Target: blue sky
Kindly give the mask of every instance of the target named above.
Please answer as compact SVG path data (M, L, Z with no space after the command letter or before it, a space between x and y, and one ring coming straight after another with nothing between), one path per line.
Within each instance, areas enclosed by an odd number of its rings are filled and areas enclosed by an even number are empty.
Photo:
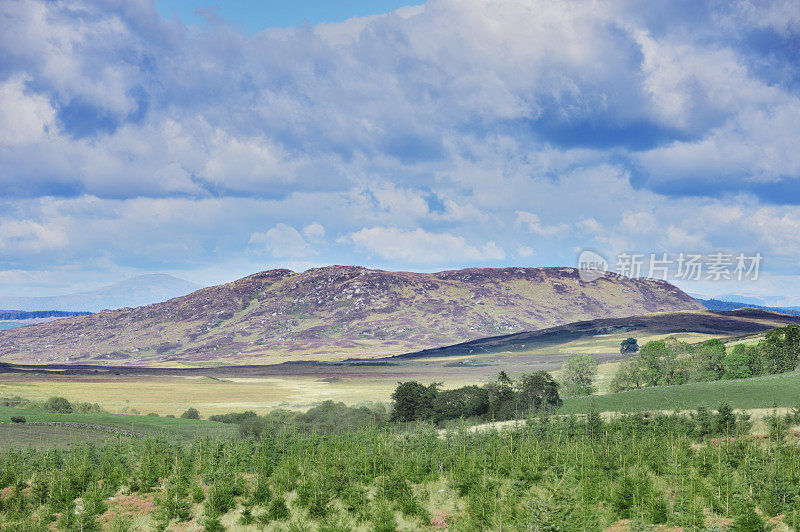
M347 1L303 0L286 1L264 0L236 0L201 2L194 0L157 0L155 4L157 11L166 18L177 18L188 24L206 26L208 15L221 18L252 33L271 27L286 27L341 22L350 18L386 13L414 3L392 0L351 0Z
M760 253L765 257L759 282L680 282L692 292L778 295L799 304L800 210L800 4L794 1L675 2L482 0L440 0L404 7L392 2L267 2L213 3L130 1L51 2L6 0L0 8L0 295L44 295L91 288L144 272L167 272L204 284L222 282L271 267L299 269L334 263L426 271L460 267L574 265L581 250L592 249L611 259L620 253Z

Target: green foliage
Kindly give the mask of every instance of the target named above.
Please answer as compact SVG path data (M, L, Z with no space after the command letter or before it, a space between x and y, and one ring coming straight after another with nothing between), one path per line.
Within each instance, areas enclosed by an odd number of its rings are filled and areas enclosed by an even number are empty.
M43 407L45 411L56 413L73 413L73 408L69 401L65 398L61 397L51 397L47 399Z
M54 523L63 530L94 530L103 522L97 515L117 507L106 498L123 490L135 496L154 491L155 511L137 517L137 526L147 530L165 529L191 519L210 530L219 530L223 521L251 527L304 530L391 530L402 529L445 528L453 530L598 530L628 518L632 529L642 530L661 525L701 530L708 514L731 519L740 530L761 530L766 516L783 515L789 525L797 520L800 458L794 438L786 437L786 416L771 416L767 423L775 426L768 438L744 438L748 421L736 416L725 402L712 411L698 407L692 415L655 413L619 415L604 419L593 408L587 416L546 416L544 408L522 425L495 431L437 431L429 426L381 425L324 434L286 431L256 438L201 439L191 442L145 438L117 439L101 444L82 444L66 449L0 451L0 528L19 531L19 523ZM512 389L515 399L523 383L503 379ZM190 502L204 500L201 511ZM208 488L208 497L202 497L201 483ZM295 515L291 515L286 501L291 501ZM122 531L132 523L120 522Z
M792 325L772 330L756 345L736 344L729 353L724 343L718 339L708 340L696 348L674 338L646 343L635 357L622 363L611 384L612 391L617 392L648 386L656 386L682 384L686 382L703 382L724 379L744 379L764 373L774 374L793 370L797 367L800 354L800 326Z
M198 410L193 407L188 408L184 413L182 413L180 417L184 419L192 419L197 420L201 417Z
M433 416L434 408L434 402L437 392L438 383L432 383L428 387L414 381L407 381L399 384L391 396L393 402L393 406L390 420L404 422L429 419Z
M573 396L578 395L587 395L591 394L595 391L594 382L597 374L598 364L598 360L590 355L582 354L584 355L574 355L568 358L562 366L561 385L564 394Z
M269 520L280 521L288 519L290 516L290 512L285 502L282 498L273 498L268 507L266 514Z
M620 347L620 354L630 354L637 353L639 350L638 342L635 338L629 337L621 342Z
M754 510L752 506L748 506L742 514L738 516L730 528L734 532L763 532L765 529L765 522Z
M731 407L727 402L723 402L718 408L716 415L714 416L715 432L722 435L732 435L735 433L736 425L736 417Z

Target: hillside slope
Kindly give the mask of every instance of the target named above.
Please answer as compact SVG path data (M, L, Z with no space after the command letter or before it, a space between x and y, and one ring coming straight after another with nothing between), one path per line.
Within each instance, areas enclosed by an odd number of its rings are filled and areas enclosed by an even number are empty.
M201 288L200 285L165 274L147 274L128 279L91 291L56 296L34 297L22 297L0 296L0 308L24 311L46 311L50 310L71 311L86 311L95 312L105 309L114 309L141 306L163 301L188 294Z
M790 315L757 309L740 309L732 311L692 311L664 312L638 316L618 318L606 318L583 321L537 330L477 339L457 344L402 354L390 357L395 360L494 354L503 352L516 353L529 353L544 350L554 353L565 351L576 353L575 345L577 341L588 341L599 338L613 339L609 342L614 350L618 349L620 341L631 335L640 339L654 336L683 335L690 332L699 335L709 335L717 338L736 337L757 333L792 324L800 325L800 316ZM598 346L603 345L596 341L591 345Z
M311 358L332 360L355 356L371 357L401 353L506 333L544 328L599 317L623 317L659 311L700 310L704 307L672 285L659 280L610 277L584 284L574 268L528 268L470 269L433 273L389 272L358 267L329 266L296 273L286 270L269 270L226 284L207 288L169 301L140 308L108 311L0 333L0 360L36 362L69 362L112 361L116 364L138 364L173 361L230 363Z

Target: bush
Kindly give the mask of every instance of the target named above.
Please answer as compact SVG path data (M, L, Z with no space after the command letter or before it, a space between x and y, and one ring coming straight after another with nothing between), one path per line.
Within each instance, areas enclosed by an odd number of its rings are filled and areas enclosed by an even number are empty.
M26 418L22 416L11 416L10 420L11 420L12 423L24 423L26 422Z
M289 509L283 499L279 497L275 497L270 503L266 514L269 519L278 521L288 519L290 515Z
M60 397L51 397L44 403L44 409L49 412L58 413L73 413L73 408L70 402L66 398Z
M182 413L180 417L184 419L200 419L201 417L198 410L195 408L191 407L183 413Z

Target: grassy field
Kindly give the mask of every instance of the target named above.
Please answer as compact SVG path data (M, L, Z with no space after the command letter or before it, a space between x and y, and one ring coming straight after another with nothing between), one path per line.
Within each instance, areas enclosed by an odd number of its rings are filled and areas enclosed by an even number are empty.
M12 447L21 448L35 447L40 449L53 448L67 449L88 442L101 443L127 437L87 428L41 426L26 424L1 424L0 429L0 449L7 449Z
M396 379L352 379L328 381L316 377L302 378L266 378L148 377L108 379L81 379L38 377L31 376L23 379L4 381L0 386L0 397L19 396L34 400L44 400L52 396L62 396L72 401L97 403L110 412L130 412L132 408L142 414L152 413L179 415L190 407L195 407L205 416L233 411L253 410L262 413L278 407L294 409L307 408L325 400L345 401L349 404L374 400L387 400L396 383Z
M237 426L204 420L196 420L177 418L90 413L82 414L77 413L67 414L52 413L29 409L6 407L0 407L0 422L10 422L12 416L23 416L29 422L68 422L92 424L128 430L138 433L153 436L179 437L185 439L208 436L234 436L237 432ZM65 427L52 428L59 434L59 438L69 438L70 431L78 430ZM107 434L100 431L93 431L102 436Z
M668 387L655 387L610 394L575 398L566 398L559 413L587 413L592 406L601 412L622 412L695 409L699 406L715 408L725 400L735 409L767 409L775 405L779 407L793 407L800 404L800 373L765 376L750 379L704 382Z

